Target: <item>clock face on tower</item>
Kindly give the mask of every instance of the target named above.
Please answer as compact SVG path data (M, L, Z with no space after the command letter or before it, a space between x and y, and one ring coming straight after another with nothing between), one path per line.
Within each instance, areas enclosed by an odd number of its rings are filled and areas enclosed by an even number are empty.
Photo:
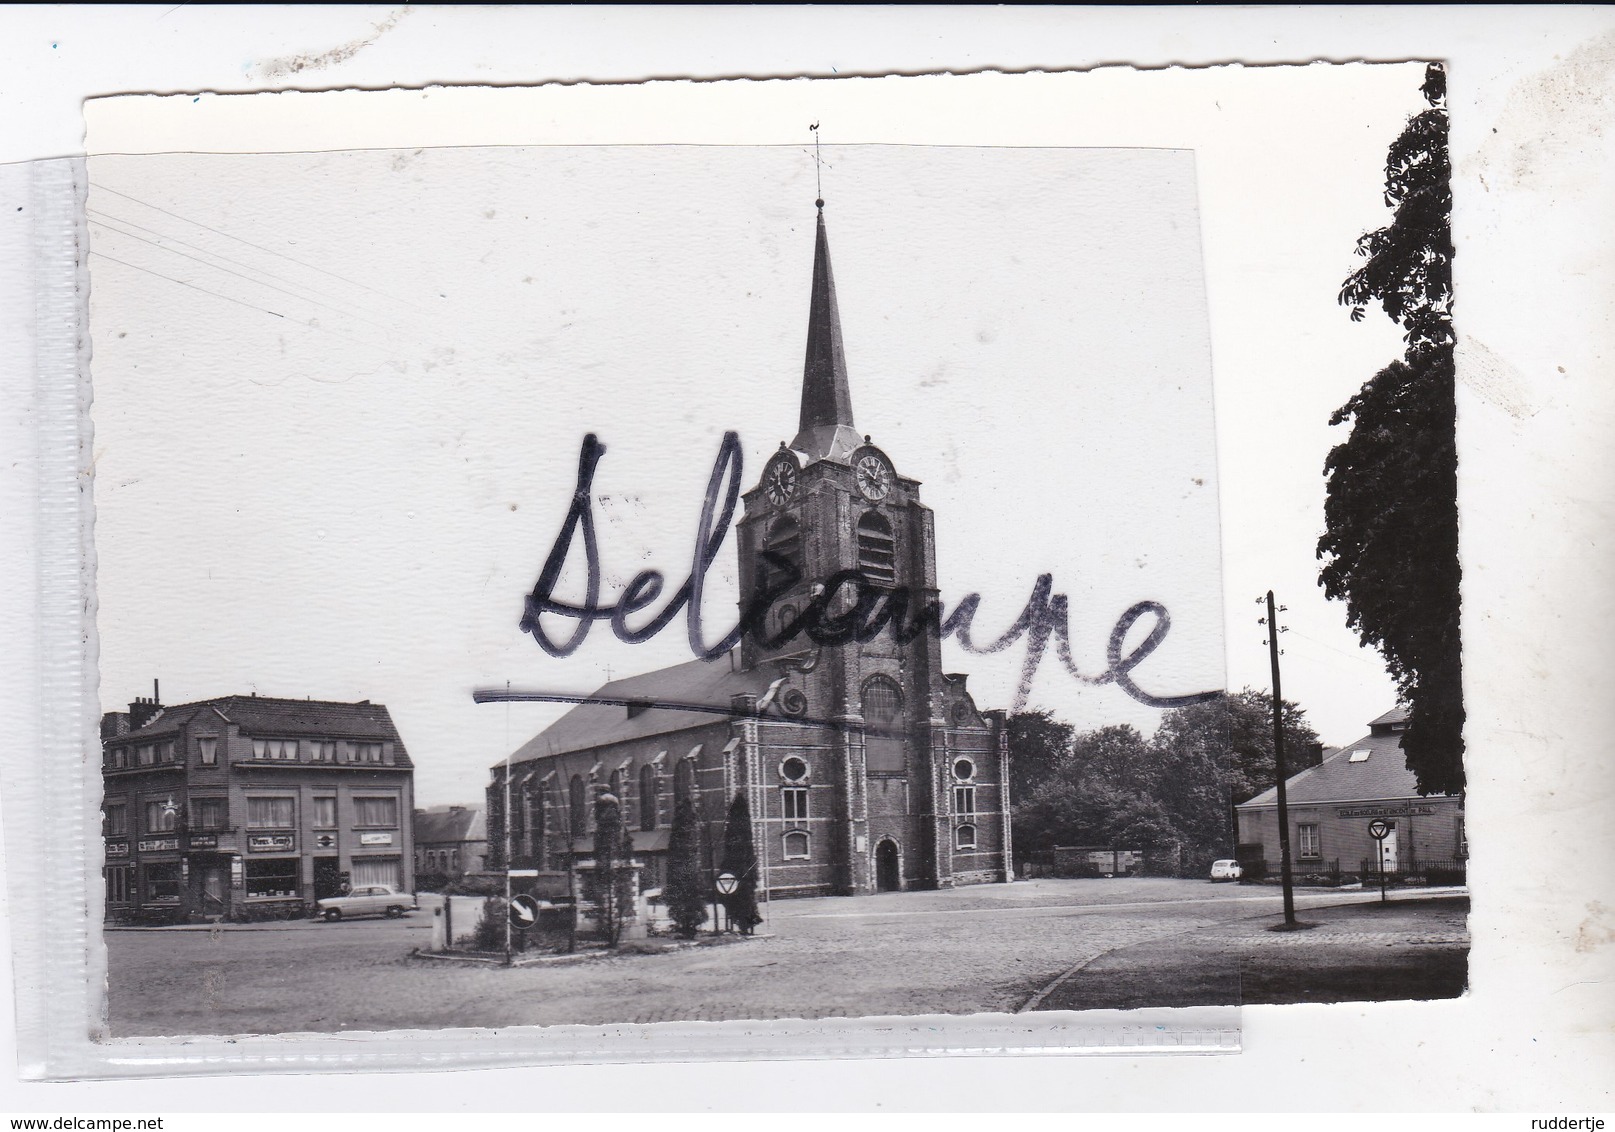
M789 457L775 460L765 472L764 483L767 497L771 503L777 506L787 501L794 492L798 479L798 471L793 461Z
M891 487L891 474L882 460L872 453L863 456L856 462L855 469L856 485L861 494L870 501L878 501L886 497Z

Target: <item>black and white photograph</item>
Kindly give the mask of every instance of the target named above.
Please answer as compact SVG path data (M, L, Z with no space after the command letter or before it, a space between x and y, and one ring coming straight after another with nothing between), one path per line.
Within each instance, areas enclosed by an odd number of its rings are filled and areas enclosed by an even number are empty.
M1321 574L1247 616L1225 618L1222 515L1237 514L1220 479L1203 233L1220 201L1188 148L835 144L825 120L795 122L796 142L755 146L516 146L96 157L88 184L102 690L127 690L102 716L108 1029L110 1037L977 1014L1461 996L1467 953L1444 70L1410 63L1294 78L1314 102L1357 88L1379 100L1352 170L1367 233L1332 215L1340 239L1315 257L1339 267L1295 303L1313 334L1404 350L1316 381L1340 405L1290 443L1307 518L1271 533Z

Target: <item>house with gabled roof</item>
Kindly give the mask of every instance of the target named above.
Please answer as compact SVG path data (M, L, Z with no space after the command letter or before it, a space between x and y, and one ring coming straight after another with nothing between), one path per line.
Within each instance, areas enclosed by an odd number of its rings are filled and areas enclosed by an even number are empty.
M459 880L485 871L488 846L485 813L481 806L451 804L428 807L414 811L414 871L419 881L439 885Z
M1407 721L1406 709L1398 707L1370 721L1368 735L1331 753L1318 764L1287 779L1286 785L1293 868L1300 873L1377 873L1383 852L1384 871L1389 875L1419 877L1434 873L1463 875L1467 853L1463 795L1419 795L1414 773L1407 767L1401 744ZM1276 787L1236 806L1241 860L1265 862L1268 873L1277 873L1280 860ZM1385 836L1379 843L1370 833L1371 822L1384 822Z
M350 703L235 695L177 705L162 705L155 694L102 717L106 906L108 919L150 922L273 918L301 915L313 901L362 885L387 884L404 893L412 888L413 760L385 706L365 701Z

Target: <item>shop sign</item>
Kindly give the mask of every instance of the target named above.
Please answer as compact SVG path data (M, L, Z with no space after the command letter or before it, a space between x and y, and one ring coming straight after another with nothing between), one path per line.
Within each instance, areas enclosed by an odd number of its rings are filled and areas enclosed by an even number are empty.
M1433 807L1428 805L1413 805L1409 803L1400 805L1342 808L1337 811L1339 818L1375 817L1387 817L1433 815L1435 812Z
M331 849L336 847L336 839L335 835L328 833L322 833L315 836L315 846L319 849Z
M359 834L359 843L363 846L392 845L394 841L394 835L390 832L367 832Z
M127 856L129 852L129 843L125 841L119 842L108 842L106 846L106 852L107 856Z
M137 841L137 848L139 852L153 852L179 849L179 838L157 838Z
M216 834L196 834L189 836L189 846L193 849L210 849L217 848L218 839Z
M231 860L231 877L232 887L240 887L244 882L244 867L242 858L238 855L232 855Z
M276 835L257 835L248 837L248 850L256 852L289 851L294 848L294 837L290 834L280 834Z

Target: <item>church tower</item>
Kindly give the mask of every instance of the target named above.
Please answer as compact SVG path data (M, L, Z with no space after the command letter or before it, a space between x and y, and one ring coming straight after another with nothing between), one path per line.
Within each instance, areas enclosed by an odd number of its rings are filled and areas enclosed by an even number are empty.
M905 627L938 598L932 513L920 500L920 482L899 473L891 458L856 425L822 204L819 200L797 433L770 454L736 524L743 638L736 651L610 681L492 769L487 821L496 864L507 839L515 867L535 870L548 896L569 890L556 862L572 861L591 833L590 793L610 792L622 806L647 888L666 884L674 869L672 827L681 799L693 802L706 845L723 845L736 796L748 802L760 889L773 898L878 892L1006 881L1013 876L1006 717L1001 711L977 711L963 675L944 673L936 632L848 631L880 622L883 609L902 606Z
M768 459L759 483L744 495L744 514L738 525L741 612L750 609L761 587L779 592L742 646L742 666L777 670L786 680L778 702L784 712L824 724L815 784L832 775L835 791L829 849L836 891L853 892L951 884L957 801L973 806L977 762L998 763L987 723L965 694L963 676L944 676L936 633L926 631L901 644L889 625L870 640L816 643L805 631L789 632L816 599L831 615L850 611L861 592L869 605L905 590L908 617L938 597L932 512L920 502L920 482L900 474L889 456L856 428L822 201L819 201L798 432ZM997 766L981 767L997 782Z

